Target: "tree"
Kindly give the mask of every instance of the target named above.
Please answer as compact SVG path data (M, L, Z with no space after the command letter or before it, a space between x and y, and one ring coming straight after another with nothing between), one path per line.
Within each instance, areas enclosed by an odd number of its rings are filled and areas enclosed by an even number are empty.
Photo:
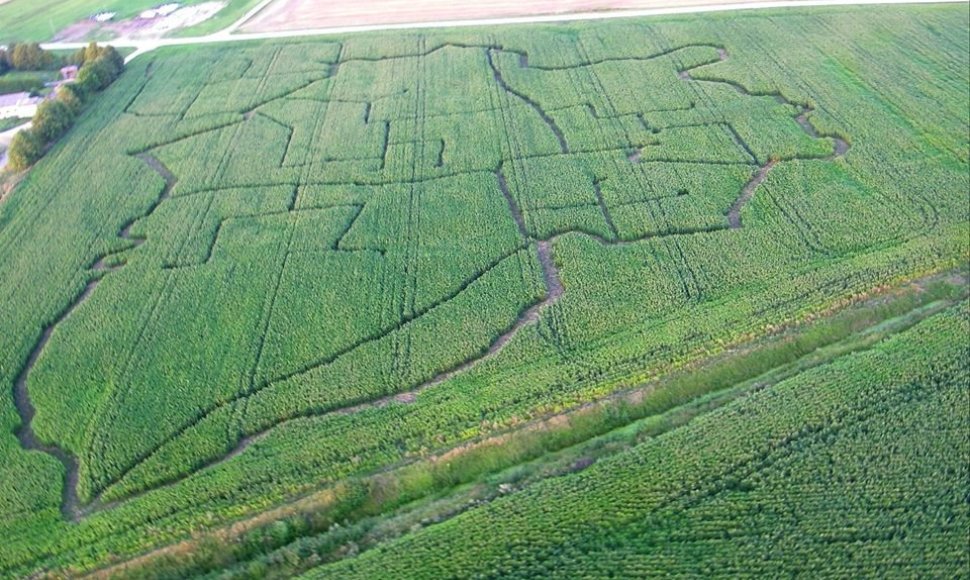
M100 48L96 42L92 41L87 46L83 51L82 64L92 62L100 57L102 53Z
M116 78L124 72L125 66L124 57L112 46L105 46L102 57L110 64Z
M85 48L81 48L77 50L70 56L65 59L66 63L78 66L78 67L82 66L84 62Z
M74 118L74 113L68 105L57 99L44 101L38 108L32 120L32 131L45 143L51 143L65 133L72 125Z
M18 44L16 42L12 42L7 45L7 49L4 51L0 51L0 58L5 66L9 69L13 69L12 58L12 54Z
M100 60L86 62L79 70L76 83L83 94L88 95L101 90L107 86L112 81L111 72L106 64Z
M79 114L83 107L83 100L78 88L73 84L65 84L58 87L56 96L57 100L67 105L75 116Z
M21 43L16 45L10 50L9 57L9 64L14 68L21 71L30 70L42 70L50 68L54 61L54 56L42 49L38 43Z
M101 46L94 42L90 42L86 47L77 51L69 60L79 66L87 65L97 62L101 62L105 63L112 73L113 77L117 77L124 69L124 57L111 45Z
M38 108L34 116L32 129L19 132L12 141L9 153L10 167L16 171L25 170L35 163L44 153L46 145L53 142L67 132L80 112L87 97L111 84L124 71L124 59L112 46L98 47L94 42L74 56L83 60L76 83L59 86L55 99L45 101ZM11 58L20 66L34 66L43 61L52 62L52 56L42 51L38 45L14 45Z
M40 138L36 135L32 129L26 129L18 132L12 140L8 154L9 160L9 167L15 171L23 171L27 169L43 156L44 148L44 144Z
M102 83L99 89L100 91L108 87L117 77L120 73L116 70L111 62L103 56L88 64L89 67L94 67L102 81Z

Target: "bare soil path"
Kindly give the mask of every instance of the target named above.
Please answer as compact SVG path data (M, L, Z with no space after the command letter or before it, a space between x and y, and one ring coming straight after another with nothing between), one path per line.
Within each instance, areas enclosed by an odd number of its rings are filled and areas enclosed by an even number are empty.
M795 107L798 111L794 118L801 129L813 139L831 138L833 142L833 153L823 159L830 161L843 156L850 149L850 144L840 136L820 134L810 122L807 116L815 110L810 106L794 102L779 93L760 93L752 92L737 82L717 79L695 79L691 74L692 70L728 60L729 56L728 51L722 47L716 47L717 56L716 60L679 71L678 75L681 80L692 82L701 82L727 85L745 96L770 96L775 98L779 103ZM742 227L741 212L754 195L757 189L766 178L770 170L778 163L779 159L772 158L760 167L742 189L738 197L729 209L727 215L729 227L737 230ZM735 138L750 155L754 156L749 147L741 141L739 136L734 132Z
M760 349L771 345L789 341L812 322L806 321L786 328L779 328L763 339L742 342L729 347L724 353L701 358L667 376L658 376L606 396L566 410L538 417L524 424L483 436L453 448L438 450L422 459L431 464L449 460L474 450L493 445L505 445L520 433L553 432L568 429L572 420L621 401L637 406L646 396L679 377L713 368L731 358L756 356ZM149 569L158 559L193 552L204 542L211 541L226 544L237 541L248 531L296 514L318 513L330 509L339 501L335 486L325 486L267 510L240 519L171 544L164 545L127 560L98 569L84 577L89 578L112 578L130 575L134 571ZM887 320L871 321L851 332L847 337L828 344L786 363L782 363L746 381L739 378L731 386L714 391L721 393L733 391L742 394L768 388L796 373L828 364L844 356L868 350L890 334L904 330L955 304L959 300L937 300ZM937 273L921 278L905 281L896 286L880 287L856 297L846 308L863 308L907 297L912 292L923 292L930 283L944 279L955 286L966 287L967 279L960 274ZM604 447L583 449L583 459L572 465L571 470L583 469L593 462L614 453L617 448ZM366 481L377 480L415 463L413 458L360 476ZM702 415L695 411L683 415L669 427L676 428ZM736 395L729 394L706 407L708 411L734 400ZM580 449L590 441L595 441L595 437L567 448ZM835 309L826 316L837 314Z

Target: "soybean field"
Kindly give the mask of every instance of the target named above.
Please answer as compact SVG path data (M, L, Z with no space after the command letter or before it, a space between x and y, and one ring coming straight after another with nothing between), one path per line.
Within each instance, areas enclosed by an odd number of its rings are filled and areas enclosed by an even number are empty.
M970 18L965 5L799 9L549 25L404 32L165 48L140 55L0 205L0 458L0 574L228 575L405 576L574 576L686 574L959 575L970 563L966 540L970 517L967 278L970 255ZM646 420L649 433L616 442Z

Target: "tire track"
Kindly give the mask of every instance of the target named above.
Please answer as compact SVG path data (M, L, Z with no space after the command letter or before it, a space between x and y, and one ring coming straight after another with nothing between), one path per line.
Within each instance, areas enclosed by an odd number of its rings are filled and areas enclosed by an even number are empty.
M538 320L541 311L557 301L564 291L552 254L552 243L548 241L538 241L535 246L543 274L547 292L545 297L525 310L507 330L494 340L490 346L480 355L472 358L422 383L413 389L350 406L322 413L309 413L293 417L243 438L227 456L205 466L211 467L229 460L243 451L255 441L264 437L271 431L283 425L296 420L329 414L338 415L349 415L372 409L382 408L395 403L409 404L413 402L419 394L451 378L471 369L482 362L499 354L505 347L522 329Z

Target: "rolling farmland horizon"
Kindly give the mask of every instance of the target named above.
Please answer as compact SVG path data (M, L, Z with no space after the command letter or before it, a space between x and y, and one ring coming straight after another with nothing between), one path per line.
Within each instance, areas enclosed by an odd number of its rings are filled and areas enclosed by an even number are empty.
M2 436L0 574L7 576L272 577L627 577L677 575L958 576L970 566L970 461L970 137L970 18L964 4L919 6L806 8L519 26L402 31L157 48L137 57L0 203L0 364Z

